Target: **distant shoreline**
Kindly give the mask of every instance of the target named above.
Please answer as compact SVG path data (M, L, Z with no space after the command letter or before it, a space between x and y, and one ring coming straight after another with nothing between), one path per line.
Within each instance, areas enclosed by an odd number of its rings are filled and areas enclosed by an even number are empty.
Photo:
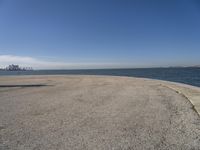
M120 76L136 77L145 78L156 79L160 80L169 81L187 84L195 86L200 87L200 68L196 67L182 67L180 68L150 68L124 69L79 69L81 70L76 69L72 70L37 70L29 71L31 70L23 71L0 71L0 76L9 76L34 75L99 75Z
M122 70L125 69L123 70L132 69L163 69L178 68L187 68L185 69L190 68L199 68L200 70L200 66L190 66L186 67L178 66L172 66L168 67L135 67L131 68L133 67L121 68L90 68L74 69L38 69L26 70L20 69L22 70L9 70L4 68L0 68L0 71L55 71L64 70L68 71L75 70L120 70L118 69Z

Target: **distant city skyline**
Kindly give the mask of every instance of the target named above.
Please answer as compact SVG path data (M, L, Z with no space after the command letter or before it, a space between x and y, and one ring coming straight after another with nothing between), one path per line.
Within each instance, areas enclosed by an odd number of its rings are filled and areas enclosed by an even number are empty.
M200 2L197 0L168 0L164 1L156 0L137 0L131 1L125 0L103 0L99 1L95 0L51 0L47 1L41 0L32 0L28 1L24 0L0 0L0 68L5 67L10 64L16 64L26 67L32 67L35 69L73 69L118 68L135 68L158 67L183 66L200 66Z

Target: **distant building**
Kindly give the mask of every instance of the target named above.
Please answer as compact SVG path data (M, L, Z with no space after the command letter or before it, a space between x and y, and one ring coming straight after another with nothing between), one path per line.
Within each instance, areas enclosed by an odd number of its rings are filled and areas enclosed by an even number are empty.
M26 67L22 68L18 65L11 64L13 65L9 65L8 68L7 66L5 70L12 71L21 71L34 70L30 67Z
M10 66L6 67L6 70L13 71L17 71L21 70L19 66L20 65L16 65L12 64L13 65L8 65Z

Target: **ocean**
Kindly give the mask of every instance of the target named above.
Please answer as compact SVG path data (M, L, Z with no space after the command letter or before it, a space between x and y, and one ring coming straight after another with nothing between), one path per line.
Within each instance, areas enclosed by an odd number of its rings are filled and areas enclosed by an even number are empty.
M168 81L178 82L200 87L200 68L195 67L192 67L188 68L147 68L127 69L92 69L72 70L44 70L24 71L0 71L0 76L20 75L104 75L121 76L136 77L147 78L163 80Z

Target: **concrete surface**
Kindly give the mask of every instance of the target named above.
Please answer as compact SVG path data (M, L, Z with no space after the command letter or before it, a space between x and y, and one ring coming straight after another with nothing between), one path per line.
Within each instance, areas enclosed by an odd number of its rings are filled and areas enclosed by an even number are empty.
M199 87L189 86L191 85L186 85L179 83L173 83L167 82L163 82L165 86L166 86L174 90L179 93L179 94L184 96L191 102L194 107L195 111L199 114L200 117L200 89Z
M0 77L0 149L5 150L92 150L96 149L101 150L106 150L111 149L115 150L126 149L134 149L138 150L147 149L168 149L172 150L183 149L200 149L200 118L193 106L186 96L173 88L185 89L180 92L187 92L191 97L193 89L184 85L176 84L162 81L124 77L92 76L23 76L19 77ZM195 94L199 94L197 87Z

